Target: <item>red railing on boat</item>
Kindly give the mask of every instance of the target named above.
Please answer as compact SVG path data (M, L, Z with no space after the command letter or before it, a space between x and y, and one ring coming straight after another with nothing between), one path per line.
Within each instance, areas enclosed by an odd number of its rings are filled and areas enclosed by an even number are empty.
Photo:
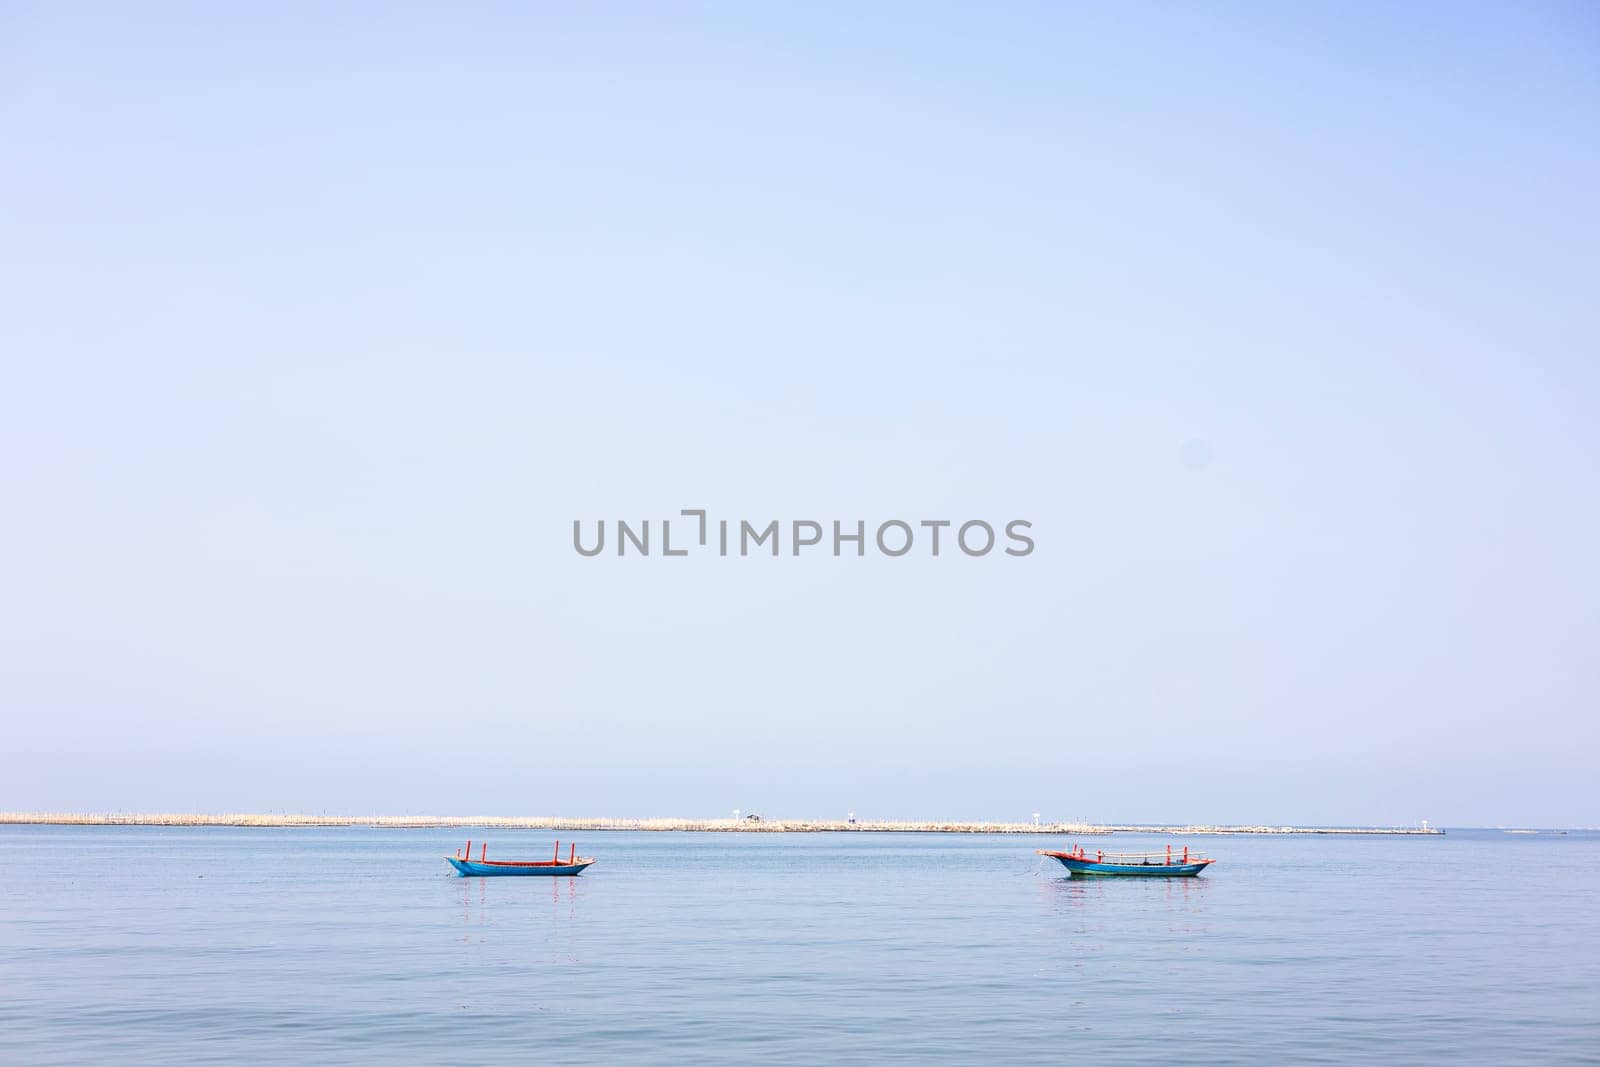
M469 838L464 850L457 850L456 857L467 862L487 866L516 867L555 867L576 865L581 859L577 857L575 842L569 845L569 858L565 863L560 859L558 838L555 843L553 857L551 861L486 861L487 842L482 843L480 847L480 858L476 861L471 860L471 848L472 842Z
M1183 846L1180 852L1175 853L1171 845L1166 846L1165 851L1133 852L1107 852L1097 849L1092 856L1080 845L1074 845L1066 851L1038 850L1039 854L1057 857L1064 857L1088 863L1103 863L1117 865L1186 865L1194 863L1209 862L1209 858L1197 851L1193 851L1187 846Z

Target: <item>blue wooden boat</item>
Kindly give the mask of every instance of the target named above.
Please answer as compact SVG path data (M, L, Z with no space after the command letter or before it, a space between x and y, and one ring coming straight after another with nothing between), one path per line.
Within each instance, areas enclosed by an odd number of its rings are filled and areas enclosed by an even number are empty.
M554 858L549 861L486 861L486 842L481 846L480 859L471 860L470 852L472 841L468 840L465 852L458 852L454 857L445 857L461 876L576 876L594 862L593 858L576 856L575 844L571 848L568 860L563 862L559 855L559 841L556 842Z
M1195 877L1215 860L1194 853L1186 846L1176 855L1169 845L1165 852L1123 853L1106 853L1100 850L1091 855L1081 846L1069 851L1038 850L1038 854L1055 858L1075 876L1169 877Z

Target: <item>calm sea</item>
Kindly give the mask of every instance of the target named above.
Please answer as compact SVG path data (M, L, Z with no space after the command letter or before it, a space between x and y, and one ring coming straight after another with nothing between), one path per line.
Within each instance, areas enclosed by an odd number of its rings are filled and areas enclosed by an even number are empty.
M1530 835L1457 830L1442 838L1221 837L1192 840L1220 858L1208 876L1172 882L1070 880L1032 853L1061 839L930 835L583 833L578 846L600 860L580 879L460 879L443 861L468 835L434 831L1 827L0 832L0 1062L623 1062L1055 1062L1072 1055L1108 1060L1359 1062L1600 1062L1600 834ZM545 857L551 833L492 832L489 858ZM1164 847L1167 838L1087 838L1088 848Z

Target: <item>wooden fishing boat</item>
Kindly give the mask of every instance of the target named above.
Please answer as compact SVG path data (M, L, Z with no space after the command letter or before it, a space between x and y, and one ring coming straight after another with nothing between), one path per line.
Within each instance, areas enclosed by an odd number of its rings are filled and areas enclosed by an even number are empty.
M556 842L553 859L549 861L486 861L486 842L481 847L479 860L472 860L470 854L472 841L468 840L465 851L445 859L463 876L576 876L594 862L593 858L576 856L575 844L571 846L568 860L562 861L559 854L559 841Z
M1196 876L1215 860L1190 851L1186 845L1177 855L1168 845L1165 852L1111 853L1098 850L1091 856L1081 845L1070 851L1038 850L1038 854L1055 858L1074 876L1191 877Z

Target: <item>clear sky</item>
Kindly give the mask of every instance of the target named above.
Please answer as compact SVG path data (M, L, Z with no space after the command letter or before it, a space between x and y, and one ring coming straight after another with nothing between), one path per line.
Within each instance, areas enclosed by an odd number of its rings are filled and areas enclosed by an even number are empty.
M40 5L0 2L0 808L684 815L862 816L1600 825L1600 300L1600 15L1593 4L942 5ZM1030 519L1038 548L1029 558L582 559L571 548L571 520L662 518L698 506L729 519Z

